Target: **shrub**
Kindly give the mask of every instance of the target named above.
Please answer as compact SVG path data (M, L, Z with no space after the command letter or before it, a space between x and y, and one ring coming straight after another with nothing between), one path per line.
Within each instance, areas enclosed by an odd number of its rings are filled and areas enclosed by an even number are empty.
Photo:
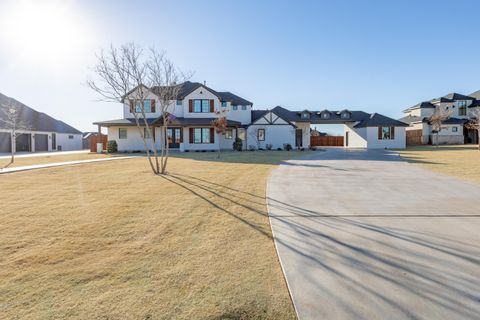
M293 150L292 149L292 148L291 144L287 144L289 143L285 144L284 145L284 150L289 151Z
M256 149L257 148L253 145L249 145L248 148L249 151L255 151Z
M272 144L266 144L266 149L268 150L272 150L273 146Z
M279 147L278 146L277 151L282 151L283 149Z
M118 152L118 146L116 141L114 140L109 140L107 143L107 152L110 153L114 153Z
M243 143L242 139L241 139L237 137L233 143L233 150L238 151L242 151Z

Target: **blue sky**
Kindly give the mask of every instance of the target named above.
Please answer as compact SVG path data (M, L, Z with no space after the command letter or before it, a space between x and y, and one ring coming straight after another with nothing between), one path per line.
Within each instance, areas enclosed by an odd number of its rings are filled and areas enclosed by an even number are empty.
M254 102L254 108L270 108L279 104L294 109L354 109L380 113L399 118L403 109L416 103L452 92L469 93L480 89L480 25L479 21L480 1L216 1L56 1L0 0L0 19L9 16L12 26L0 26L0 92L13 97L40 111L47 113L82 130L93 130L92 121L121 118L121 106L95 101L98 96L83 84L92 74L89 69L95 62L94 53L112 43L118 45L129 41L166 50L168 55L181 69L195 72L193 81L205 81L214 89L231 91ZM32 14L35 18L41 2L47 13L42 13L36 26L17 36L19 30L13 27L25 10L19 9L17 3L35 8ZM28 41L20 41L26 34L35 41L35 47Z

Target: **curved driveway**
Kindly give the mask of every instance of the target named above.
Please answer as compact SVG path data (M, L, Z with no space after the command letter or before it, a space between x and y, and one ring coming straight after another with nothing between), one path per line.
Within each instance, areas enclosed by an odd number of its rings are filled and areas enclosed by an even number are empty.
M480 319L480 186L431 172L400 160L396 154L383 151L329 149L304 159L288 161L273 172L268 183L267 199L272 227L279 256L299 319Z

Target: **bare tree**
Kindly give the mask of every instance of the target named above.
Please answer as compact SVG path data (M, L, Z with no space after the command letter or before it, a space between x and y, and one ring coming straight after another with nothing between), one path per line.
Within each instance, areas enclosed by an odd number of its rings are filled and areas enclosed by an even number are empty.
M432 127L432 131L434 131L436 135L436 139L435 143L436 147L438 147L439 141L439 135L440 131L444 128L443 125L444 122L449 119L452 113L451 111L437 109L434 113L429 119L429 122Z
M478 147L480 152L480 109L476 109L471 111L471 119L465 125L466 128L469 129L476 131L477 137Z
M148 78L149 84L152 88L152 92L156 95L159 101L159 106L161 121L161 143L160 166L159 170L161 174L167 174L166 170L169 156L169 145L166 138L167 134L168 124L175 119L174 112L176 101L182 88L181 84L190 78L192 74L185 74L176 68L171 60L167 59L164 52L158 52L153 47L150 51L150 57L148 61L147 66L149 73ZM158 159L157 164L158 167Z
M101 96L103 101L124 103L128 97L134 101L131 104L131 111L134 117L137 128L142 139L149 163L152 170L155 174L159 174L158 156L154 137L152 133L152 128L147 119L145 109L145 100L149 91L145 84L148 79L148 67L147 62L144 57L143 50L133 43L128 43L116 48L112 45L106 53L103 49L97 56L97 62L93 70L98 78L98 82L91 80L87 81L88 86L95 91Z
M18 110L15 106L11 100L10 102L6 103L0 105L0 123L3 123L2 127L10 132L11 138L11 148L10 146L11 154L10 162L4 167L7 167L14 163L15 159L16 145L16 140L18 136L22 134L22 133L31 129L26 122L22 121L18 112Z
M225 135L227 130L227 121L225 113L226 113L226 110L222 109L220 110L216 110L215 112L216 118L212 121L212 125L214 128L216 133L220 135ZM219 141L219 145L217 158L220 158L221 151L220 147L220 143Z

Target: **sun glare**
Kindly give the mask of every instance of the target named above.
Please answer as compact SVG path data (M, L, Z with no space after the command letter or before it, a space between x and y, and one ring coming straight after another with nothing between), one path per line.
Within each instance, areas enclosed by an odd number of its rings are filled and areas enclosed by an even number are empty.
M0 38L1 50L7 51L10 57L36 63L59 63L71 60L77 53L77 49L86 41L86 33L79 16L75 14L70 1L47 1L38 0L22 1L7 1L7 3L0 6Z

